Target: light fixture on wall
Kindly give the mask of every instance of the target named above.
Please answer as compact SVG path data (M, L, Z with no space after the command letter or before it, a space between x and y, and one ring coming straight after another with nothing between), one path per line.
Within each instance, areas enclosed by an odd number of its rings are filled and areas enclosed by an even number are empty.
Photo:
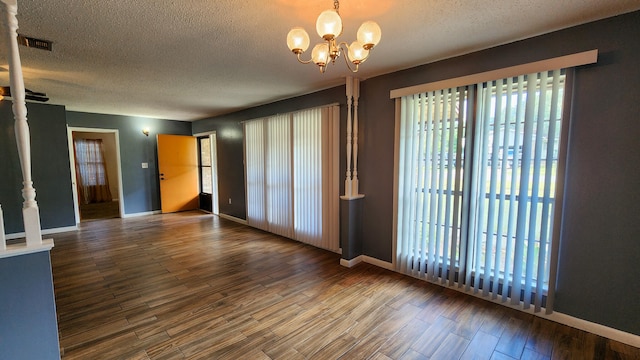
M320 72L324 73L329 62L334 62L340 55L343 50L345 53L345 62L348 68L353 72L357 72L359 68L360 63L364 62L369 56L371 49L380 42L381 34L381 30L377 23L373 21L366 21L360 27L357 33L357 40L351 43L350 45L345 42L338 42L337 37L341 35L343 30L341 18L339 14L339 0L334 0L334 9L323 11L318 17L316 24L316 29L319 35L324 41L315 45L311 54L311 59L307 60L301 60L301 54L308 49L310 40L307 32L302 27L295 27L290 30L287 36L287 45L292 52L297 55L297 58L300 63L307 64L312 62L319 66Z
M150 130L148 127L146 127L142 129L142 133L146 136L149 136Z

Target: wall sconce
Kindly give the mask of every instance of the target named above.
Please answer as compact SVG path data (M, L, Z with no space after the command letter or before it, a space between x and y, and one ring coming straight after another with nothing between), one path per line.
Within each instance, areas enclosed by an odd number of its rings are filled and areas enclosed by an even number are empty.
M149 136L150 130L148 127L146 127L142 129L142 133L146 136Z

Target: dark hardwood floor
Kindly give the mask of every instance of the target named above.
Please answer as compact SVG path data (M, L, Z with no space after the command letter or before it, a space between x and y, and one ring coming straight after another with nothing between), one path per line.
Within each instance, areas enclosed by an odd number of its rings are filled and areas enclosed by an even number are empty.
M119 201L111 201L107 202L84 204L80 204L79 209L81 221L85 221L102 220L107 219L116 218L120 216L119 211Z
M249 228L208 214L188 212L182 213L81 223L79 231L55 235L52 261L61 347L65 359L429 359L640 359L640 349L513 310L367 264L361 264L351 269L339 266L339 255Z

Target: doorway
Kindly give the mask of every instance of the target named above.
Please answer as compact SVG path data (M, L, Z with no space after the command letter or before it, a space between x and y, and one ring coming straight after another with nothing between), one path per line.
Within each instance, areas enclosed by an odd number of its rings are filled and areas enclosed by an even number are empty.
M68 127L68 140L75 218L76 224L85 221L122 217L124 212L120 155L119 136L118 130L109 129ZM100 202L87 201L82 190L82 182L79 176L78 160L83 158L77 155L74 140L78 140L81 143L97 143L101 144L102 161L104 165L104 177L108 182L105 189L108 199L103 195Z
M217 152L217 140L215 131L210 133L203 133L194 135L198 140L198 156L199 178L199 204L200 210L212 213L216 215L219 213L218 190L218 175Z

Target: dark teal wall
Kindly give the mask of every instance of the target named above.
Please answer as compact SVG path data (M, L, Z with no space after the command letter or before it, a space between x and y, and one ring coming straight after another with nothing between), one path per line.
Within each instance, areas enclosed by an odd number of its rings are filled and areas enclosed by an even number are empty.
M41 220L42 229L48 229L75 226L68 147L67 143L65 110L63 106L48 105L37 103L27 103L31 145L32 174ZM22 207L23 199L21 193L23 180L16 143L14 125L14 119L10 101L0 101L0 164L2 181L0 183L0 204L3 208L6 232L10 234L24 231L22 216Z
M22 360L41 359L60 359L57 323L50 259L48 251L0 259L0 359Z
M240 219L246 219L246 215L244 179L244 172L242 166L236 166L243 163L243 132L241 123L233 119L221 119L213 123L209 123L205 120L198 121L193 123L193 134L216 131L218 185L219 213L228 215ZM231 204L228 203L231 198Z
M640 147L640 40L640 12L627 14L482 51L366 80L361 84L359 173L361 190L365 195L363 211L363 253L385 261L392 261L394 101L389 98L389 90L485 71L596 48L600 51L598 64L582 67L576 71L570 135L557 290L556 309L565 314L640 335L640 305L636 294L640 293ZM340 102L345 119L344 90L343 86L193 123L130 117L67 112L69 126L119 129L126 214L159 210L159 202L154 135L158 133L190 134L216 130L218 135L218 154L221 165L221 212L241 218L247 217L244 202L244 173L242 159L241 121L336 102ZM33 144L34 178L44 228L73 225L73 211L66 139L66 130L62 130L64 108L49 105L29 104ZM7 232L21 231L21 219L14 219L21 203L12 191L21 189L18 163L9 104L3 101L0 105L1 129L0 162L10 175L0 186L0 202L5 210ZM152 133L148 139L140 133L143 126L151 127ZM232 207L225 207L227 197L234 199ZM141 169L140 162L149 162L149 170ZM345 152L342 145L341 160Z
M392 261L393 216L394 100L389 98L389 90L496 69L587 50L599 49L599 64L582 67L576 70L573 110L571 121L564 215L561 240L556 306L559 312L635 334L640 336L640 302L636 299L640 291L640 167L640 42L640 11L571 28L478 52L369 79L361 83L359 147L360 192L365 193L363 215L363 254L388 262ZM240 121L332 102L344 103L344 86L194 123L194 129L206 130L213 129L218 121ZM243 165L236 153L233 161L238 175ZM340 152L344 159L344 145Z
M137 117L76 112L68 111L67 116L67 122L70 127L117 129L119 134L122 181L125 214L141 213L160 210L160 202L159 181L157 165L157 150L156 134L191 135L191 123L182 121L166 120ZM150 133L148 137L144 135L141 130L146 127L150 128ZM143 169L141 165L144 161L148 163L148 169Z
M308 95L285 100L214 118L205 119L193 122L193 134L216 131L218 160L219 198L220 213L226 214L246 220L245 184L243 162L243 135L242 121L250 120L282 113L288 112L335 103L347 103L343 86ZM346 168L346 160L342 160L341 168ZM342 115L346 118L346 111L342 105ZM228 204L228 198L232 198L232 204ZM341 131L342 136L346 138L345 131ZM341 159L345 158L344 154Z
M640 294L640 191L640 69L640 11L568 29L447 60L371 79L362 85L363 116L367 121L362 148L360 185L367 197L365 202L364 253L391 262L392 238L393 131L394 103L388 98L390 90L599 48L599 64L577 68L575 75L575 85L569 143L564 216L561 239L556 304L556 311L640 335L640 303L634 294Z

